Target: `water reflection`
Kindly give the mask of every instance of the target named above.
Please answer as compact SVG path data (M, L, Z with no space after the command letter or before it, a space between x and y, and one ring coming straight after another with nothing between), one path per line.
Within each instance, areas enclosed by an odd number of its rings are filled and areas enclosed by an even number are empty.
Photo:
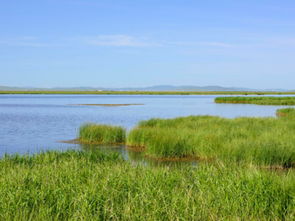
M139 165L155 167L161 166L162 167L173 167L192 166L196 167L197 166L197 162L191 162L183 161L185 162L173 161L160 161L158 160L145 157L145 153L143 152L134 151L129 149L124 145L117 146L113 145L102 145L84 144L80 144L78 145L82 150L89 151L97 151L97 150L101 151L105 153L118 153L124 160L129 162L133 165L135 166Z

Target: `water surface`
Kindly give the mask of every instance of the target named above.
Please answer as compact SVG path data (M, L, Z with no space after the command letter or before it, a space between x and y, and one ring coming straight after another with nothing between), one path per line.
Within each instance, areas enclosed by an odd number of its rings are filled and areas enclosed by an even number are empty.
M275 111L281 106L266 106L242 104L214 104L214 95L0 95L0 156L6 153L18 153L22 154L48 150L62 150L70 148L82 148L78 145L68 144L57 142L61 140L68 140L76 138L78 128L81 124L89 122L117 125L130 129L136 125L139 121L154 118L172 118L181 116L196 115L213 115L232 118L242 116L251 116L260 117L275 116ZM72 105L74 104L143 104L145 105L123 106L94 106Z

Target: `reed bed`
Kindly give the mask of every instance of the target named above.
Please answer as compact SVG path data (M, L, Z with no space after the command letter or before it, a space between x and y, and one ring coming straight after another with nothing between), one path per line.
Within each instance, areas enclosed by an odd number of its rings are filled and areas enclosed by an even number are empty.
M79 130L79 141L82 143L103 144L120 144L125 142L126 136L126 132L124 128L116 126L93 124L89 123L89 124L82 125Z
M229 103L244 104L248 104L267 105L295 105L295 96L293 97L219 97L215 98L215 103Z
M245 117L232 119L210 116L191 116L172 119L152 119L147 121L143 121L128 134L127 145L145 147L145 153L149 156L157 158L167 158L192 157L209 160L212 159L219 159L224 161L254 164L262 166L277 166L286 168L295 167L295 120L283 120L279 118L249 118Z
M0 220L164 220L295 220L295 176L294 171L279 173L247 166L220 163L212 164L200 164L197 168L191 167L182 167L176 168L135 166L123 161L117 154L104 154L98 151L68 151L64 152L49 152L28 156L6 156L0 160Z

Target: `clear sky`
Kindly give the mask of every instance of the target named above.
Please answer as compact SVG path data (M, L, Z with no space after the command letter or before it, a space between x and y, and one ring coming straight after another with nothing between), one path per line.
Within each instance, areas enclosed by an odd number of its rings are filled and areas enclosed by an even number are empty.
M13 86L54 87L86 86L101 87L139 87L163 84L180 85L213 85L258 88L274 88L295 89L295 0L208 0L204 1L188 0L10 0L1 0L0 5L0 85Z

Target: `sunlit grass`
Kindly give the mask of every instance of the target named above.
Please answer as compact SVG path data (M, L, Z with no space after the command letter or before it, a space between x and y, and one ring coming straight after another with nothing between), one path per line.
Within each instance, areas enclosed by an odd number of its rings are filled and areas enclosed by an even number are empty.
M294 188L295 176L293 171L278 173L246 166L231 164L200 164L196 167L182 167L176 168L135 166L123 161L117 154L106 154L96 151L68 151L63 153L49 152L32 156L6 156L0 160L0 220L155 220L290 220L294 220L295 214Z
M95 124L85 124L80 127L79 132L79 141L83 143L87 143L106 144L117 144L124 143L126 138L126 133L124 128L116 126L112 126Z
M220 159L224 161L237 162L244 162L267 166L295 167L295 122L292 120L283 120L276 118L249 118L245 117L241 118L231 119L209 116L191 116L172 119L153 119L142 122L128 134L127 144L133 146L144 146L146 155L158 158L161 157L167 158L184 157L194 157L202 159Z

